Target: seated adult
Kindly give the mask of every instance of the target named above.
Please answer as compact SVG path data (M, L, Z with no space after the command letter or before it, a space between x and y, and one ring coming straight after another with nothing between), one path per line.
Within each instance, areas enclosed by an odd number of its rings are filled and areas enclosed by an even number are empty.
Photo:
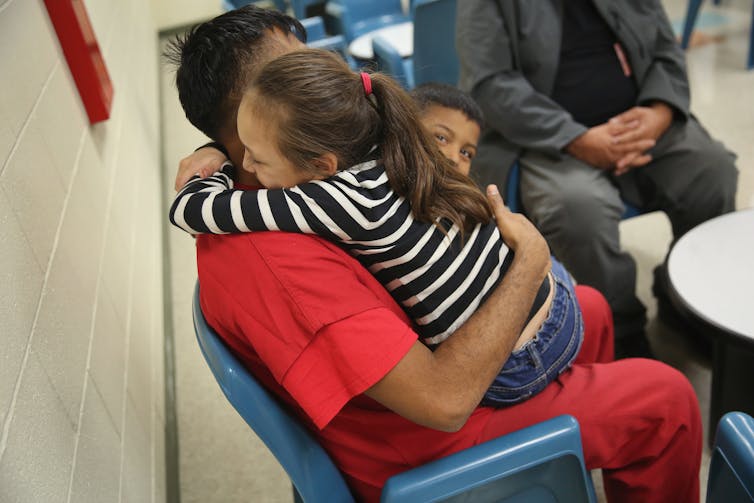
M645 333L646 309L636 295L636 265L631 255L621 249L618 225L624 210L623 199L645 210L663 210L671 221L674 241L699 223L734 209L737 177L733 154L712 138L690 112L689 87L683 55L660 1L614 2L603 0L576 0L547 2L470 0L459 2L456 39L461 65L461 87L473 95L485 113L486 126L472 170L480 184L505 183L508 168L517 157L521 166L521 199L525 211L546 238L554 254L581 283L596 287L605 295L615 315L617 356L651 356ZM667 300L666 269L660 266L655 273L654 292L660 301Z
M612 318L603 297L589 287L577 287L585 325L584 343L575 364L539 394L518 405L497 409L479 406L480 399L508 357L526 319L537 290L549 267L549 251L542 237L522 216L509 213L496 193L490 193L501 233L516 252L507 276L475 314L433 353L419 341L406 315L368 271L336 245L317 237L279 232L198 236L196 244L202 308L208 321L261 382L297 415L334 459L358 500L376 501L387 477L446 455L561 414L573 414L580 423L587 468L602 468L609 501L698 501L701 448L701 423L696 398L687 380L675 370L659 362L635 359L612 363ZM230 159L240 166L243 152L234 129L240 91L255 67L300 44L291 32L302 32L298 22L279 13L249 6L200 25L171 47L179 66L177 81L181 101L191 122L227 148ZM250 173L239 170L236 186L252 189L257 185ZM198 155L219 155L211 149L201 149ZM186 172L195 160L195 155L183 163Z

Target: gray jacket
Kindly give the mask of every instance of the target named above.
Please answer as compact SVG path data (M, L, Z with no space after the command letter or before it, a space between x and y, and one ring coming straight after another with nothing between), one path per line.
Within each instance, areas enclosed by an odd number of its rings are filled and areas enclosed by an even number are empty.
M486 124L473 170L479 184L495 183L504 188L509 167L523 149L532 149L557 158L571 141L585 132L587 127L574 121L570 115L550 98L559 63L562 23L562 0L460 0L457 5L456 46L461 66L460 86L475 98L484 111ZM676 41L669 21L659 0L594 0L594 4L615 34L629 59L639 90L638 105L660 100L673 107L677 118L686 118L689 114L689 93L684 56Z

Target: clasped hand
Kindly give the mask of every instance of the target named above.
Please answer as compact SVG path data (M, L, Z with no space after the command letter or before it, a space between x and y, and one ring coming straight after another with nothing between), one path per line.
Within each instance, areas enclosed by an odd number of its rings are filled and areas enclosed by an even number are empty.
M569 154L597 168L611 171L616 175L621 175L633 168L646 165L653 159L648 152L671 124L673 113L671 108L663 103L655 103L650 106L636 106L612 118L608 122L591 128L585 133L571 142L566 149Z

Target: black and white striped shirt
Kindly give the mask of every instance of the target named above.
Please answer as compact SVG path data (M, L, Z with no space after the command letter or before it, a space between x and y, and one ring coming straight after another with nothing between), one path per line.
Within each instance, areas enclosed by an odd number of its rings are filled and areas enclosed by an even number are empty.
M287 189L233 190L233 167L226 163L220 172L205 179L194 178L178 193L170 210L170 222L190 233L227 233L274 230L315 234L336 242L363 264L402 306L417 325L417 331L425 343L432 345L443 341L467 320L498 284L511 262L513 254L505 244L494 221L477 225L462 241L459 228L444 220L437 221L446 233L435 225L418 221L413 217L409 202L391 190L384 167L376 161L369 161L342 171L327 180L313 181Z

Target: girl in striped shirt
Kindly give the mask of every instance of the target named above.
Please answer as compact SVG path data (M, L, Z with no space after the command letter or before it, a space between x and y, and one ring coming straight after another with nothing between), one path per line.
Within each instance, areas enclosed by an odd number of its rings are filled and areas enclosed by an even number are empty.
M422 341L431 347L441 343L463 324L499 283L511 263L513 253L503 241L485 199L472 180L455 169L422 126L412 99L391 79L379 74L353 73L340 58L326 51L311 49L289 53L265 65L246 92L238 110L238 132L245 149L243 168L253 173L266 190L233 190L233 168L228 162L213 177L192 179L177 195L169 214L172 223L192 234L276 230L316 234L334 241L360 261L385 287L412 319ZM485 405L502 406L522 401L538 392L572 364L584 336L581 315L568 273L553 259L551 272L542 284L514 350L482 401Z

